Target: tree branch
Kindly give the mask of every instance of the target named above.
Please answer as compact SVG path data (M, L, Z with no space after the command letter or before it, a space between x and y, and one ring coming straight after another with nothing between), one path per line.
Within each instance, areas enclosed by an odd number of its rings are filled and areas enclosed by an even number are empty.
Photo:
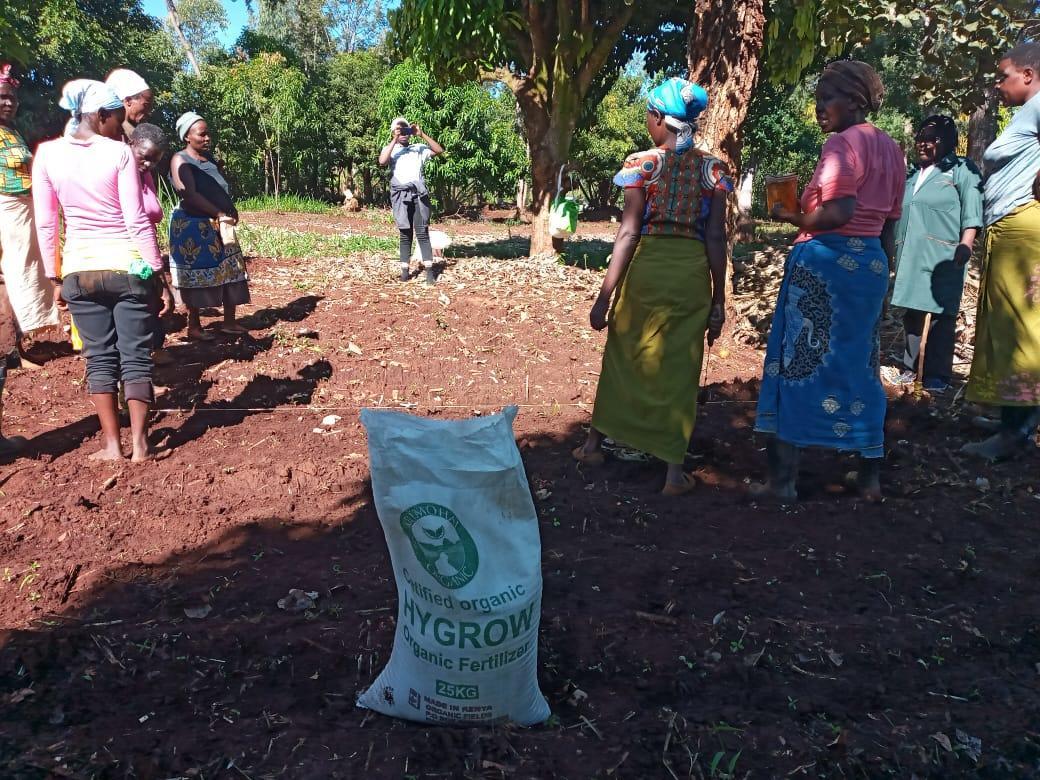
M633 3L624 6L605 29L599 32L595 45L585 60L580 66L577 76L578 94L583 99L590 87L592 82L604 66L622 33L632 19L637 4Z
M481 70L478 77L483 81L501 82L515 94L519 88L521 79L505 66L500 66L490 70Z

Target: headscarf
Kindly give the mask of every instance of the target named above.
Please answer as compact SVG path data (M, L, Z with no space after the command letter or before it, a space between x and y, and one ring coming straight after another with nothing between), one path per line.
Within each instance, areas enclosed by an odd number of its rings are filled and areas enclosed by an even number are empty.
M665 124L676 133L676 151L681 154L693 145L693 136L696 129L696 118L708 105L708 95L702 87L682 78L674 77L667 80L649 92L647 108L661 113L665 118Z
M127 69L116 69L109 74L105 83L110 86L121 100L135 96L150 89L146 81L134 71Z
M110 87L103 82L87 79L78 79L66 83L62 90L62 96L59 102L59 106L69 111L72 119L66 124L65 135L72 135L79 126L84 115L95 113L102 109L113 111L124 107L122 101Z
M179 138L183 141L186 137L192 126L203 119L201 115L193 111L187 111L180 116L176 121L175 125Z
M17 89L20 85L20 81L11 75L11 65L7 63L2 64L4 65L0 65L0 83L5 83L10 84Z
M881 107L885 91L882 81L874 69L867 63L855 60L838 60L827 65L820 77L820 83L830 83L834 88L852 99L869 112L877 112Z

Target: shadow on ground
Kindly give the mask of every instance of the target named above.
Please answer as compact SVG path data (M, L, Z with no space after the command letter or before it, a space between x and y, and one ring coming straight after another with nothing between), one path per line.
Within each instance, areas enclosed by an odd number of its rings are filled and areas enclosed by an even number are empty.
M1000 514L979 507L977 491L951 482L929 488L911 459L897 459L885 473L893 498L880 508L822 492L798 507L753 508L743 501L743 475L762 458L751 435L753 384L706 387L690 458L702 486L679 502L659 497L662 464L611 460L601 469L580 468L568 455L584 432L549 415L521 417L518 439L540 519L544 589L539 680L555 715L544 727L444 728L395 721L355 709L354 702L388 660L396 615L396 594L386 549L364 476L337 498L318 492L292 498L264 498L265 519L235 525L200 515L175 517L181 523L211 522L208 542L185 549L175 545L148 562L114 563L76 585L66 605L39 614L29 628L0 634L0 776L16 778L140 777L253 778L708 776L721 764L733 776L1030 776L1040 755L1032 730L1038 716L1034 662L1040 647L1032 606L1040 595L1027 499L993 488ZM127 515L117 490L99 495L91 511L106 525ZM319 593L315 609L292 615L276 606L292 587ZM921 442L941 442L940 429L916 427ZM11 585L6 597L27 598L27 592Z
M445 250L445 256L449 258L472 257L490 257L503 260L514 260L527 258L530 253L530 239L526 237L509 237L491 241L479 241L471 243L459 241ZM608 263L613 243L598 238L584 239L578 237L566 242L561 259L563 263L570 266L588 269L604 269Z

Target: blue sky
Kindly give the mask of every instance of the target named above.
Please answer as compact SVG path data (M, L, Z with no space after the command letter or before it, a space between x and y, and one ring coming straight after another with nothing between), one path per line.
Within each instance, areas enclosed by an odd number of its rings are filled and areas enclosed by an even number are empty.
M242 30L246 26L248 17L244 0L221 0L228 19L229 25L220 37L221 43L226 46L232 44L239 36ZM165 0L143 0L142 5L145 11L150 14L164 20L167 14L167 10Z

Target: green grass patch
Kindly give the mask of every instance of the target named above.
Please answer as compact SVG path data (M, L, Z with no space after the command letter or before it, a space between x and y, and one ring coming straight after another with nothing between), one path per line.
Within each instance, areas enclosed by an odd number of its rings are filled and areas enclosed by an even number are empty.
M237 231L243 248L247 254L275 258L298 258L314 256L345 256L360 252L394 252L398 246L397 238L361 235L349 236L334 236L242 224Z
M236 201L236 206L240 212L245 211L267 211L297 213L323 214L332 212L335 207L327 202L310 197L290 193L280 195L277 199L273 196L255 196Z

